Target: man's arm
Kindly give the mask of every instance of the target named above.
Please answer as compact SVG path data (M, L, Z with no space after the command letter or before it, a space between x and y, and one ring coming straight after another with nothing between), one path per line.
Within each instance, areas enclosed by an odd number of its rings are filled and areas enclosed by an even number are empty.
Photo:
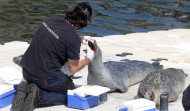
M90 63L90 59L86 57L85 58L85 59L80 61L78 60L74 60L68 59L68 63L69 69L71 73L75 73L82 69L83 68L88 64Z
M78 60L74 60L68 59L68 63L69 69L71 73L75 73L82 69L83 68L88 64L89 64L94 57L94 52L89 46L88 44L87 46L87 50L85 59L80 61Z

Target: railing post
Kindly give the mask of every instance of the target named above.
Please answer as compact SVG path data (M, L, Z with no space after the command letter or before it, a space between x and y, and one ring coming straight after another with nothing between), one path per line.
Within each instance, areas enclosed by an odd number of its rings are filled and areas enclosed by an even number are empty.
M168 111L168 94L169 93L165 92L161 94L160 97L160 111Z

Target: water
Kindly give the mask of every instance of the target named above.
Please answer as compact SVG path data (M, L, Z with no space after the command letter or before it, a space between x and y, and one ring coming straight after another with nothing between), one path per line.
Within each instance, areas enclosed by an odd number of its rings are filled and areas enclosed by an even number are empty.
M178 28L189 28L190 24L190 0L100 0L102 1L94 0L89 0L93 9L93 13L92 22L89 26L76 32L80 35L100 36L124 34L136 32L146 32L156 30L164 30ZM52 16L64 16L66 11L72 7L77 3L82 2L77 0L1 0L0 9L0 44L4 44L3 43L17 40L30 42L35 32L41 23L46 19Z

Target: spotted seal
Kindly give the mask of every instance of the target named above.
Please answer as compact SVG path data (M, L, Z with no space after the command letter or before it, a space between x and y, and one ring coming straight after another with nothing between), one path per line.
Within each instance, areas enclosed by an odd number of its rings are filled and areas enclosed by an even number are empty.
M66 74L71 77L73 77L74 73L71 73L69 70L68 65L68 61L67 64L66 62L64 66L62 66L60 70ZM20 63L22 59L23 55L23 54L15 57L13 57L13 62L21 67L23 66L20 64Z
M185 74L183 70L179 69L171 68L167 68L169 69L160 69L147 75L147 77L143 80L139 86L137 94L138 98L145 98L154 101L158 107L160 104L160 95L165 92L169 93L168 102L176 101L180 93L183 89L185 84Z
M23 54L15 57L13 57L13 62L21 67L23 66L20 64L20 63L23 56Z
M94 58L88 66L88 71L87 84L90 85L98 85L110 88L110 92L118 91L123 92L121 93L127 92L129 86L136 84L143 80L149 73L155 71L160 68L163 68L160 66L155 66L147 62L143 61L131 60L127 60L118 62L114 61L108 61L103 63L102 56L102 52L96 41L94 41L94 45L96 50Z

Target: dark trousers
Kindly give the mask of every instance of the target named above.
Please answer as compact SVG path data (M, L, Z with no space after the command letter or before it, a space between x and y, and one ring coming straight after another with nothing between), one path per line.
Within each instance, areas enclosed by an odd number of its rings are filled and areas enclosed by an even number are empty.
M182 104L185 111L190 111L190 85L184 90L182 98Z
M23 70L23 76L25 80L29 83L35 83L38 87L42 89L44 93L43 94L42 100L41 100L39 105L42 106L59 105L65 105L67 102L67 90L69 89L71 90L75 88L75 86L71 78L62 72L61 72L57 78L53 79L51 79L39 78L30 74L24 69Z

